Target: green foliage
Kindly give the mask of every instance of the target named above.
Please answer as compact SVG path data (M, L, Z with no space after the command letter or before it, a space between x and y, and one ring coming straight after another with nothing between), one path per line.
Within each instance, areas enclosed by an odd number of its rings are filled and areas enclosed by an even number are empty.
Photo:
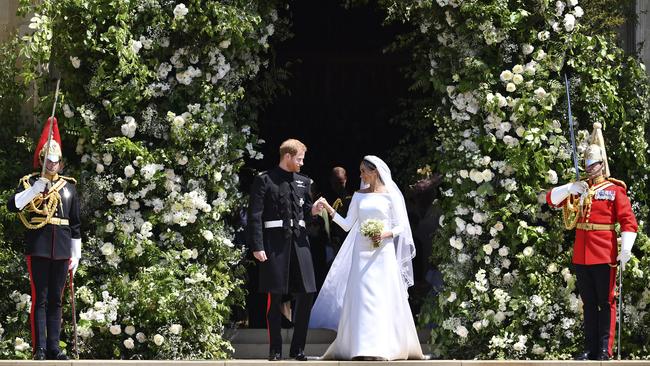
M643 66L616 46L612 34L622 21L625 0L594 15L595 4L589 3L582 9L577 1L565 2L506 0L491 1L427 0L423 1L380 1L390 20L412 24L414 31L400 36L394 47L411 50L413 57L410 73L417 101L405 124L413 129L400 153L404 157L417 157L423 151L431 152L427 159L414 158L421 165L443 174L441 206L444 212L431 260L444 274L445 290L425 304L419 318L422 324L435 324L432 334L435 353L445 358L568 358L581 347L581 308L570 269L572 236L562 228L561 215L545 206L544 192L554 185L575 179L568 135L564 73L570 75L573 116L577 123L579 151L583 151L593 122L602 123L613 175L627 182L634 210L643 230L647 230L648 202L646 182L648 173L648 80ZM643 286L649 281L647 236L639 235L635 252L642 260L634 259L625 277L623 352L630 358L648 357L648 337L643 325L649 320L646 308L650 294ZM420 136L431 136L430 141L422 142Z
M233 349L222 336L233 307L243 304L241 250L233 245L234 229L225 217L240 207L243 197L239 191L237 173L246 158L260 158L257 137L250 132L256 113L277 90L278 71L267 72L270 37L282 39L288 35L286 21L278 18L275 1L244 1L210 2L191 0L185 2L148 0L136 1L119 0L104 2L82 0L56 0L33 5L24 0L21 13L34 13L29 28L33 31L14 44L22 62L12 69L19 91L22 85L33 85L41 96L35 112L43 121L53 103L52 77L61 76L59 116L69 175L77 176L82 197L82 223L83 255L76 278L81 357L137 359L202 359L227 358ZM15 264L6 278L19 293L27 291L23 269ZM12 321L17 326L5 335L8 341L19 335L28 339L26 322ZM16 302L6 298L0 303L1 317L16 315ZM1 259L9 261L18 254L3 247ZM18 228L13 216L1 213L5 224ZM7 343L1 357L11 358L15 347ZM70 334L69 321L65 322L65 334ZM16 102L24 100L24 95L14 95Z

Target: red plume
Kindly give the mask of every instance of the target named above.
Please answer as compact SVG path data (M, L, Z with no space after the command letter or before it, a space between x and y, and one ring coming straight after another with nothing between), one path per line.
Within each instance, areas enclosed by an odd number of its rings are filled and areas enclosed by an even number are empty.
M52 140L57 142L62 147L61 140L56 117L50 117L45 123L37 146L35 150L33 162L34 169L38 169L41 165L40 154L41 151L47 143L49 135L50 118L53 118L52 129Z

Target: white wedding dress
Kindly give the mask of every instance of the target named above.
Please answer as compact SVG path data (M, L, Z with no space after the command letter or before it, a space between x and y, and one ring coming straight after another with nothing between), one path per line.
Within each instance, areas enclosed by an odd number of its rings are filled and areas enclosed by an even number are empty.
M385 230L391 229L395 238L404 229L395 218L389 193L364 193L358 192L353 195L347 217L343 218L337 214L333 220L347 231L351 230L346 241L353 239L347 249L342 247L337 257L347 257L352 259L335 261L312 311L310 327L337 329L337 337L324 354L322 359L349 360L357 356L375 357L387 360L412 359L422 359L423 355L408 301L407 287L403 280L397 260L394 242L392 238L385 239L379 248L373 248L371 240L361 234L359 227L366 219L377 219L383 221ZM349 275L346 283L335 285L328 282L336 266L349 266ZM339 278L342 283L346 280Z

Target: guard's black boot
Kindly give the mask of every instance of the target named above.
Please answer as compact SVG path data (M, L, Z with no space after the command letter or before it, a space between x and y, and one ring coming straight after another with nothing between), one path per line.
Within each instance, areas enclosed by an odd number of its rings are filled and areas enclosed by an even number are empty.
M280 352L272 351L270 351L268 359L268 361L280 361L282 360L282 356Z
M596 359L597 360L602 361L606 361L610 360L608 349L601 349Z
M34 353L33 356L33 360L46 360L46 353L45 349L41 348L37 348Z
M66 354L59 350L50 350L52 351L48 351L48 357L46 357L50 360L69 360L69 358Z
M593 358L591 358L591 353L588 351L583 351L574 357L574 360L581 361L589 360Z

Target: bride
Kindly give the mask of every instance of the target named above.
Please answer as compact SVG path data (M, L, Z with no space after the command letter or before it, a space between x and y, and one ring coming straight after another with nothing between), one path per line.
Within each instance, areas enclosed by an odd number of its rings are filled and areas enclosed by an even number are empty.
M320 209L326 209L336 223L349 233L331 267L311 313L310 328L325 328L337 331L337 337L321 358L343 360L379 360L424 359L408 301L407 287L413 285L413 271L411 261L416 254L403 196L392 179L390 171L386 164L376 156L365 156L359 168L364 189L354 192L346 218L340 217L323 197L315 203ZM361 226L368 220L380 220L384 227L382 233L370 238L361 233Z

